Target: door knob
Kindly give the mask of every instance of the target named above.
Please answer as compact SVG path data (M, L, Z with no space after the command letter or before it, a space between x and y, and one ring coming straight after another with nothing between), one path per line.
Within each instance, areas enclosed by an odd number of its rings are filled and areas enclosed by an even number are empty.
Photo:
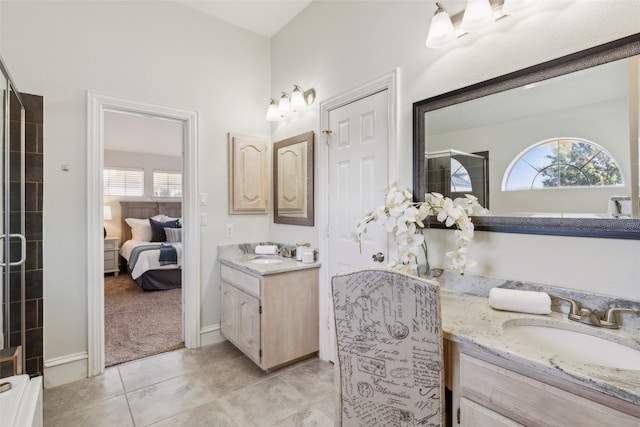
M374 262L378 262L382 263L384 261L385 257L383 253L381 252L375 253L377 254L372 255L372 259Z

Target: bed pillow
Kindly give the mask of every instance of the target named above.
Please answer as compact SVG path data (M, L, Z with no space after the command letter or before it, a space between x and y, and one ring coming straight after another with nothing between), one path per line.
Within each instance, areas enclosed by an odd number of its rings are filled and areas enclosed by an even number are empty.
M183 242L182 241L182 228L171 228L165 227L164 229L166 236L166 242L171 243Z
M149 219L126 218L125 221L131 228L132 236L132 240L143 241L151 241L152 235L152 231Z
M166 242L166 236L164 228L180 228L180 224L178 220L163 222L157 221L149 218L152 233L150 242Z

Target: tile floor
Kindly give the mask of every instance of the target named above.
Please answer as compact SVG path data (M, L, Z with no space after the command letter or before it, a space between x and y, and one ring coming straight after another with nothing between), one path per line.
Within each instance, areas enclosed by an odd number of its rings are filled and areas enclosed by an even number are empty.
M262 371L230 343L222 343L194 350L184 349L166 353L108 368L103 375L50 389L44 390L44 423L45 427L155 426L188 427L207 426L229 427L272 426L333 426L334 372L332 364L312 358L270 373Z

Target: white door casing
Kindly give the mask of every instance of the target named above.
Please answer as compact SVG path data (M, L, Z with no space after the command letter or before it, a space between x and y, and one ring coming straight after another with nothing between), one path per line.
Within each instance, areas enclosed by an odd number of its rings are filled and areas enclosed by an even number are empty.
M397 140L397 69L377 79L323 102L321 106L321 131L330 130L330 133L322 133L320 138L321 170L326 171L320 183L320 218L325 231L320 237L320 251L323 261L320 277L320 357L324 360L334 360L335 340L330 282L332 275L341 270L366 266L385 266L389 255L386 231L381 227L369 227L361 255L352 236L356 223L366 212L382 204L384 193L383 187L388 183L390 177L396 177ZM380 251L385 255L384 263L372 263L372 255Z
M104 127L104 111L117 111L156 116L182 121L184 125L183 146L183 195L182 204L184 225L183 230L183 264L182 271L183 331L186 348L200 347L200 242L198 210L198 112L186 110L102 94L89 91L87 95L88 105L87 134L87 224L88 248L87 273L88 295L88 363L87 376L94 376L104 372L105 363L104 342L104 293L103 270L104 259L103 242L103 207Z

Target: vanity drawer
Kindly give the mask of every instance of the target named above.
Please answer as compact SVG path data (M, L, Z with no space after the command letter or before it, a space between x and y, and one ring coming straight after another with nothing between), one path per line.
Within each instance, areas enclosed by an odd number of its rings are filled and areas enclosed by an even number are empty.
M462 395L467 398L510 418L524 423L529 426L596 426L600 425L629 426L639 426L640 419L590 400L509 370L475 358L465 354L460 355L460 382Z
M236 287L241 290L251 295L258 297L260 297L260 278L241 271L223 264L220 271L221 280Z

